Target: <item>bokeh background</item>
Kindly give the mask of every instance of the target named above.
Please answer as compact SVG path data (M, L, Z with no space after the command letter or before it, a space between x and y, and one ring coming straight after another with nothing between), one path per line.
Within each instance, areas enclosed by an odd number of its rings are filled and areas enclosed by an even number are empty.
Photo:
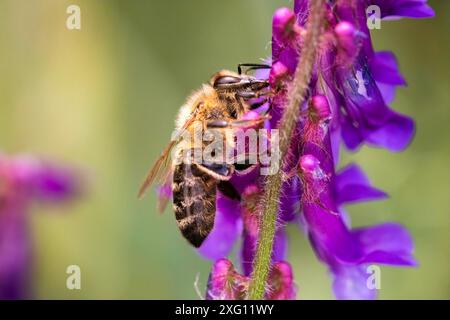
M115 0L0 0L0 149L8 153L28 152L83 168L89 175L89 192L73 205L62 207L36 207L30 216L35 257L32 285L36 298L91 299L106 298L197 299L194 287L195 277L199 274L199 286L203 291L211 264L199 256L181 237L170 209L160 216L156 211L156 197L151 193L142 201L136 200L136 191L147 169L163 148L171 133L175 114L187 95L217 70L224 68L234 69L239 62L256 61L270 55L271 16L276 7L290 5L289 0L171 1ZM404 152L396 154L364 147L357 155L345 155L343 164L356 159L376 184L391 195L390 200L350 207L353 223L357 226L392 220L404 223L414 235L419 268L413 269L382 268L382 286L380 297L385 299L450 298L450 65L450 5L448 1L429 0L438 15L434 20L407 20L383 22L382 29L373 32L376 49L392 49L397 55L409 86L399 90L393 107L416 118L418 131L411 147ZM330 279L325 268L318 262L304 237L294 225L288 230L291 244L289 256L294 266L300 299L331 299ZM66 266L78 264L82 271L82 290L66 290ZM79 32L66 29L66 9L72 3L81 7L82 28Z

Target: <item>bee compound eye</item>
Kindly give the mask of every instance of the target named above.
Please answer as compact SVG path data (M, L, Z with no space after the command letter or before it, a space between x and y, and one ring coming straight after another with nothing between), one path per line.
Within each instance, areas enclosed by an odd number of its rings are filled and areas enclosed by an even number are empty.
M241 78L232 76L223 76L218 78L217 78L214 83L214 87L217 87L223 85L227 85L239 83L241 80Z

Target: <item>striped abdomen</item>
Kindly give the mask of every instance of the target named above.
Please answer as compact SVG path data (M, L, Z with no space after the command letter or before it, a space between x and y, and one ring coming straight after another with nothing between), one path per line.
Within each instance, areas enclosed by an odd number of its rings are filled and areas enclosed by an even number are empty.
M173 205L178 226L184 236L190 243L196 247L200 246L213 228L216 208L216 189L218 181L206 173L200 170L196 164L188 163L183 163L175 166L174 170L172 190L173 188Z

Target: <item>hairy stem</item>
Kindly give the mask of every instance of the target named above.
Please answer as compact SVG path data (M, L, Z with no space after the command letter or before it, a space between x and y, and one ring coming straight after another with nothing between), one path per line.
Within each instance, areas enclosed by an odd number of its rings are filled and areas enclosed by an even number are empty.
M318 46L323 24L325 0L310 0L309 6L310 10L307 25L307 31L299 62L296 69L294 79L287 95L287 100L285 110L278 127L280 136L280 154L282 163L283 163L289 148L293 133L299 118L300 107L308 93L308 88L316 56L316 50ZM255 300L260 300L264 298L265 286L270 269L272 252L276 226L278 208L282 183L282 169L267 178L265 189L265 202L261 218L259 238L257 249L253 265L253 271L248 293L248 299Z

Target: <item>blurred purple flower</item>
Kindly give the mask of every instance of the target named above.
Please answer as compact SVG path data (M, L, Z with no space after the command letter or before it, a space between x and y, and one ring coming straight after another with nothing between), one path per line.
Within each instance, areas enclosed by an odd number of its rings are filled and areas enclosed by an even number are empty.
M21 156L11 157L0 153L0 299L18 299L29 298L29 279L32 262L32 253L29 235L27 216L29 205L33 202L61 202L69 200L76 196L80 191L79 181L75 176L73 171L38 160L31 156Z

